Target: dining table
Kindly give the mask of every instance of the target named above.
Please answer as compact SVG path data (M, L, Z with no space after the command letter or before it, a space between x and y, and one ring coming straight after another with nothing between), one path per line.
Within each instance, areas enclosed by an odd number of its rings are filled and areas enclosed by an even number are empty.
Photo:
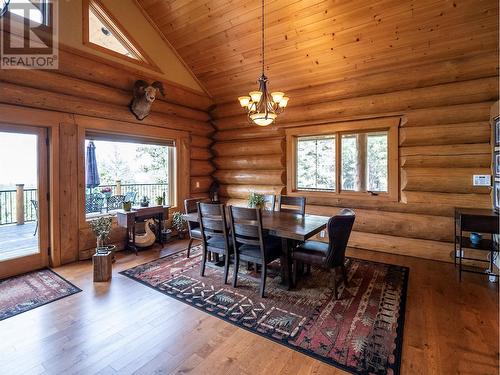
M281 239L281 248L282 252L280 261L281 263L281 285L286 289L292 288L292 264L291 255L292 245L298 242L303 242L309 239L324 230L330 218L323 216L306 214L302 215L285 212L262 210L262 225L267 234ZM183 215L186 220L192 222L199 222L198 212L193 212Z

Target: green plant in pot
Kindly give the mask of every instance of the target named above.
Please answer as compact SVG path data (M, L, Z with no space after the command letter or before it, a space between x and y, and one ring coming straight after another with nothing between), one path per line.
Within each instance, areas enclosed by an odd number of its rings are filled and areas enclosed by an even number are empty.
M187 227L187 222L183 216L181 212L175 212L172 216L172 227L177 231L179 240L180 239L184 239L186 237Z
M100 250L104 250L111 251L113 255L114 260L114 254L116 247L115 245L106 245L107 240L108 240L111 232L112 224L112 216L102 216L100 217L89 221L89 225L93 232L96 236L96 253Z
M131 211L132 206L132 202L130 201L124 201L122 204L123 210L129 212L127 211Z
M251 192L248 198L248 207L251 208L257 208L264 209L265 207L265 197L263 194L259 194L254 192Z
M157 205L159 206L163 205L163 197L161 196L157 196L155 199Z

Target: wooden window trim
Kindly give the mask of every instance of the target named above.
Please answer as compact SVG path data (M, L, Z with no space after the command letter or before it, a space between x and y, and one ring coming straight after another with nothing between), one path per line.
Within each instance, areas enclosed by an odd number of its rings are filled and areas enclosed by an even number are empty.
M122 25L102 3L98 0L83 0L82 18L83 30L83 44L95 50L135 64L150 69L159 73L163 73L159 67L154 62L145 52L126 30ZM94 7L97 12L104 17L107 22L116 26L116 28L111 28L114 35L123 43L129 47L141 59L139 60L135 59L101 46L90 41L89 30L89 15L90 7Z
M324 124L308 126L288 128L286 130L287 166L287 194L291 195L320 198L350 198L368 200L379 200L395 202L399 201L399 145L398 136L401 117L387 117L382 118ZM375 195L365 192L341 191L341 135L365 132L370 132L373 131L388 131L388 192ZM301 137L326 135L329 134L336 134L336 140L335 144L336 150L336 189L334 192L330 191L317 191L297 190L296 185L297 145L297 139Z
M190 179L182 171L190 171L190 138L188 132L173 130L152 126L135 124L112 120L98 119L75 115L75 121L78 126L78 168L79 190L78 194L79 202L79 225L80 229L88 228L88 221L92 218L87 218L85 214L85 142L87 133L91 133L95 134L99 133L107 137L117 133L122 141L124 136L128 136L136 140L140 138L147 140L168 141L173 140L175 144L175 172L173 177L174 195L174 204L170 207L169 211L177 211L182 209L182 202L189 197ZM116 226L116 217L113 217L113 222Z

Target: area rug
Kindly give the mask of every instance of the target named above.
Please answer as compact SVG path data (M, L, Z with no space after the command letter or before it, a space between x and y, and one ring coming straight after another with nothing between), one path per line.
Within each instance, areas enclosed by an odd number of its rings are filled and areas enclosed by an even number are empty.
M43 269L18 276L5 279L0 281L0 321L71 295L80 292L81 290L54 272L48 269Z
M280 287L279 261L270 264L266 286L266 298L260 298L258 274L246 270L245 264L241 265L237 288L223 284L222 268L207 267L204 278L200 276L201 246L192 249L190 258L186 259L185 252L163 258L126 270L122 274L167 295L231 323L354 374L399 374L400 366L405 305L409 270L404 267L349 258L346 262L348 273L348 287L339 282L340 297L335 301L327 272L313 268L311 275L302 277L294 290L287 291ZM232 265L230 271L230 281L232 274Z

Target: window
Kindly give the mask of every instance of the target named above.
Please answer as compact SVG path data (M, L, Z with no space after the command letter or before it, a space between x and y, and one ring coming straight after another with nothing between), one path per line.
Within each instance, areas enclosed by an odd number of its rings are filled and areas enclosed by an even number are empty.
M48 25L49 17L48 0L11 0L7 5L4 5L9 12L16 15L20 17L29 19L31 22L42 25ZM0 15L3 9L4 8L0 8Z
M140 205L141 201L146 198L150 205L157 205L157 197L161 198L163 204L170 205L175 205L175 190L174 186L175 176L175 146L173 141L157 143L138 139L123 139L90 134L86 136L85 147L85 181L86 185L85 202L85 213L87 217L91 217L102 214L108 214L122 208L123 202L128 201L134 206Z
M155 70L159 70L158 68L133 39L125 31L118 22L105 8L98 0L88 0L84 5L84 32L84 43L94 48L99 50L133 62L147 65Z
M353 196L397 200L398 192L398 134L399 118L382 118L384 119L369 120L312 126L300 128L291 128L286 130L288 151L287 172L288 177L287 186L288 193L300 195L323 195Z

